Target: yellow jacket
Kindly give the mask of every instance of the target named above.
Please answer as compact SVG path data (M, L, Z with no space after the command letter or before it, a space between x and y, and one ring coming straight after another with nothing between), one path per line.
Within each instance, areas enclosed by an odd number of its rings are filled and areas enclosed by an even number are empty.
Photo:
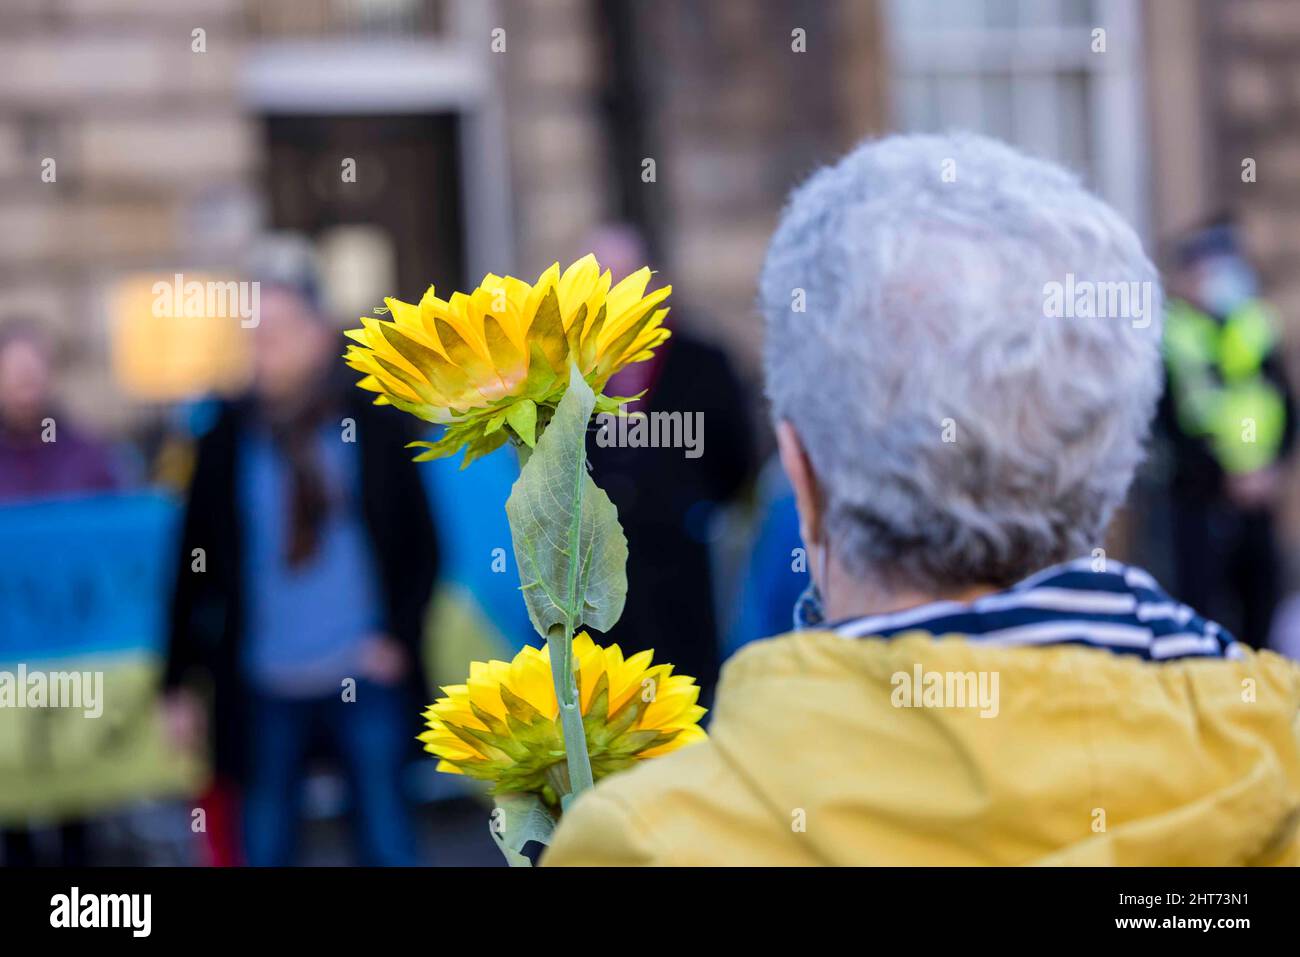
M1300 666L1267 651L1233 660L1190 659L1157 664L1103 650L1076 646L1000 648L962 639L911 634L890 639L846 639L827 632L801 632L747 646L724 669L709 739L605 780L568 810L542 863L549 865L1265 865L1300 864ZM902 674L913 676L928 673L997 675L997 714L982 718L980 708L897 707Z

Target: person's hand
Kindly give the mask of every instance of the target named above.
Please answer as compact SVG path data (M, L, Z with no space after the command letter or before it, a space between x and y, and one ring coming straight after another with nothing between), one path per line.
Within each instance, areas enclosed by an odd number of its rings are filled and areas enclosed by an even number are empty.
M188 752L197 752L206 740L206 717L204 707L198 696L189 690L181 689L168 693L162 700L162 717L165 733L172 746L178 750Z
M1271 505L1277 500L1282 480L1279 471L1276 467L1268 467L1254 471L1227 476L1226 485L1227 494L1232 503L1243 509L1262 509Z
M363 645L361 656L361 668L362 676L381 685L396 685L406 676L409 665L408 656L404 647L390 636L381 634L367 638Z

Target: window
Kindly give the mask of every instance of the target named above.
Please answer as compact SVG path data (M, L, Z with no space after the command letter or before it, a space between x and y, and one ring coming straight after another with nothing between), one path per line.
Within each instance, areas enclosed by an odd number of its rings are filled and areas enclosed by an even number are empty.
M307 0L300 4L250 4L249 10L273 19L255 24L240 83L245 106L271 120L271 128L288 130L294 117L304 118L300 129L331 144L362 129L367 116L376 120L383 135L416 151L417 128L429 134L422 142L442 151L436 171L459 179L463 250L440 260L430 251L416 268L398 241L398 275L405 283L414 274L449 281L445 268L462 281L464 276L480 276L511 260L512 232L503 105L487 39L498 20L498 4L490 0ZM392 216L417 214L422 206L409 201L391 206ZM275 202L296 197L291 178L279 178L282 195ZM304 217L277 208L276 223L297 223ZM451 215L451 200L440 192L439 215ZM367 148L364 139L343 154L357 159ZM316 228L347 223L346 217L319 223ZM402 126L401 117L423 117L413 126ZM343 217L343 206L329 210L329 216Z
M931 132L965 129L1000 138L1032 153L1070 167L1145 234L1147 217L1143 175L1145 148L1141 103L1140 6L1130 0L885 0L892 68L893 109L896 126L905 131ZM1103 39L1104 52L1093 49Z

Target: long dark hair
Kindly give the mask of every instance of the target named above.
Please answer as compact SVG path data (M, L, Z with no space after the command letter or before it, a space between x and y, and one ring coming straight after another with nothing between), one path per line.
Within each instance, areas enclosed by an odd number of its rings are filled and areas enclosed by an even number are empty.
M331 365L322 370L315 387L305 392L301 400L272 407L263 405L258 411L269 428L273 442L286 461L290 476L289 499L287 506L289 522L285 559L289 567L296 569L310 561L319 548L323 529L332 509L342 504L336 500L338 492L330 487L319 458L318 437L320 426L341 408L344 383L340 371Z

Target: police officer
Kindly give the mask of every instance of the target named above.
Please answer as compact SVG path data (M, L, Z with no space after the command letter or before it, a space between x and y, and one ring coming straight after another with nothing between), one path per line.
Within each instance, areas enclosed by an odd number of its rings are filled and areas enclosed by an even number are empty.
M1232 222L1221 220L1188 236L1180 245L1167 308L1164 344L1167 380L1160 418L1172 452L1171 488L1177 592L1196 601L1207 615L1236 625L1238 637L1254 647L1263 647L1278 596L1280 573L1273 527L1274 509L1281 492L1281 465L1295 438L1295 413L1284 367L1276 320L1269 306L1258 297L1256 277L1242 251Z

